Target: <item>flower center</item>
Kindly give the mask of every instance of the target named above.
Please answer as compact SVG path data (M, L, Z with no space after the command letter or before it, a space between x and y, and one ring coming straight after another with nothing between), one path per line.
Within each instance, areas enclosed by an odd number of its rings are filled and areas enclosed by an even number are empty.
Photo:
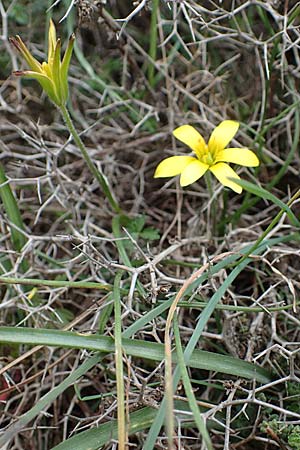
M206 152L202 155L201 156L200 160L204 163L209 165L210 166L214 164L214 158L213 154L209 151Z

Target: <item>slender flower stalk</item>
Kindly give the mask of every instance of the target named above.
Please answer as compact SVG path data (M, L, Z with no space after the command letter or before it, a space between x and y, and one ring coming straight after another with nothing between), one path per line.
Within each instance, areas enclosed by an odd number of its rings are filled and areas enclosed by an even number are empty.
M74 34L70 37L68 45L62 60L61 59L61 40L56 37L56 31L54 23L50 19L48 38L48 61L41 63L34 58L22 40L20 36L10 38L10 41L18 51L22 57L27 63L31 70L24 70L12 72L17 76L36 79L40 84L50 99L59 109L62 115L66 125L76 144L80 150L85 161L89 169L98 182L107 198L111 206L115 212L120 213L121 209L113 196L106 178L93 162L90 157L87 150L75 128L67 108L66 104L68 97L68 72L74 44L75 38Z
M212 172L215 176L223 185L228 187L237 193L242 193L242 187L235 183L233 179L239 179L239 177L231 167L226 163L233 163L248 167L255 167L259 165L259 161L256 155L250 150L246 148L225 148L238 130L239 126L238 122L229 120L225 120L218 125L213 131L207 145L201 134L193 127L189 125L184 125L174 130L173 135L179 140L190 147L197 156L174 156L164 159L157 167L154 176L154 178L180 176L180 182L181 186L187 186L193 183L203 176L208 171Z
M112 207L116 213L121 213L121 209L111 192L110 188L107 181L105 177L102 173L95 165L91 159L75 127L74 126L69 113L65 105L63 105L59 108L64 119L66 125L82 155L89 169L96 179L101 187L109 202Z

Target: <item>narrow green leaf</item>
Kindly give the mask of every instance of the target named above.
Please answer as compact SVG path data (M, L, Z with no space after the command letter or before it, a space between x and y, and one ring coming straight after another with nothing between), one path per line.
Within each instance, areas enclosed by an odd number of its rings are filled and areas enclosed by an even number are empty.
M212 443L204 421L201 415L195 396L186 366L184 359L184 355L181 343L180 337L180 333L178 323L178 318L175 313L174 320L174 332L178 362L185 391L189 404L190 408L193 413L194 419L200 433L205 443L208 450L213 450Z
M286 213L290 220L293 225L300 228L300 222L291 210L288 205L287 205L271 193L263 188L257 185L245 180L233 178L228 178L233 181L239 185L244 189L249 192L259 197L270 201L279 207L282 211L286 212Z
M52 448L52 450L97 450L104 445L108 443L113 439L117 439L118 433L118 425L116 420L112 420L92 429L80 433L72 437ZM150 427L155 415L155 409L148 407L146 407L130 414L129 421L129 434L133 434L146 429Z
M85 349L107 353L115 353L115 344L114 339L107 336L93 335L84 335L74 332L43 329L4 327L0 327L0 342L20 344L41 345L69 348ZM255 379L259 382L264 383L271 381L271 374L264 369L251 363L240 360L231 356L226 356L199 350L194 350L189 359L188 366L205 370L211 370L250 379ZM144 359L152 360L161 362L164 358L164 345L157 343L133 339L123 338L122 345L126 354ZM174 354L174 362L177 362L177 358Z
M0 162L0 196L4 206L5 211L10 222L18 228L11 227L11 238L14 249L19 252L25 244L27 240L22 230L24 230L24 226L20 212L15 198L13 194L8 180L5 174L4 169Z
M18 278L12 277L0 276L0 284L18 284L26 286L37 286L35 287L44 286L54 287L56 288L61 287L83 289L95 289L107 291L112 291L112 286L108 284L104 284L95 282L81 281L57 280L50 280L31 278Z
M14 423L9 427L6 430L0 437L0 448L4 448L13 437L19 432L32 420L42 411L50 404L54 402L55 399L69 387L73 385L76 381L76 380L82 376L98 363L101 360L102 356L101 354L96 354L82 363L80 367L71 372L70 375L57 386L51 389L49 392L39 399L37 403L28 411L23 415Z
M121 271L116 274L113 293L114 299L114 316L115 320L114 327L115 355L116 378L117 386L117 409L118 431L118 436L119 450L125 449L126 435L125 401L124 374L123 364L122 337L122 327L121 304L120 285L123 272Z
M200 338L205 326L225 292L236 278L248 264L252 262L251 258L247 258L237 264L239 265L231 271L224 282L214 294L211 298L199 317L199 319L191 337L184 351L184 360L187 366L189 366L192 358L196 351L195 348ZM155 444L158 435L163 424L166 413L166 398L164 397L160 405L159 409L148 433L147 439L144 444L143 450L152 450ZM173 374L173 388L175 391L180 379L180 370L177 366ZM266 241L253 251L254 254L260 254L266 246ZM269 246L272 241L274 246L274 240L269 240ZM242 361L236 359L237 364ZM203 354L202 357L206 358Z

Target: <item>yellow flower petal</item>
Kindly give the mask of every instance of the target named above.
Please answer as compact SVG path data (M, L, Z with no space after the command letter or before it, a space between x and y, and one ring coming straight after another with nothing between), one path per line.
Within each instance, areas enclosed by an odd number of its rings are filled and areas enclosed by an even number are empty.
M180 180L180 184L181 186L185 186L189 185L193 183L203 176L204 173L208 170L209 166L209 165L205 164L198 160L194 159L194 161L187 165L184 169L181 174Z
M74 45L75 37L75 36L76 35L72 34L69 40L69 42L62 61L61 66L61 84L62 94L64 99L67 100L68 96L68 71Z
M206 150L206 144L201 134L193 127L189 125L184 125L177 128L173 131L173 135L179 140L191 148L196 154L199 158Z
M30 71L18 71L13 73L18 76L24 76L37 79L50 98L57 106L61 106L66 103L68 96L68 70L73 48L75 36L71 36L63 61L61 63L61 40L57 39L55 26L52 20L50 20L48 38L48 61L41 64L33 57L19 36L10 39L11 43L15 46L32 70Z
M42 67L42 71L43 75L47 76L48 78L52 79L52 71L48 63L46 62L42 62L41 67Z
M239 123L235 121L229 120L225 120L218 125L213 131L211 135L208 143L208 147L210 151L214 154L221 150L225 148L237 132L239 127Z
M185 168L188 165L192 162L197 160L194 158L190 156L175 156L164 159L157 167L153 178L170 177L175 176L180 174Z
M17 35L14 39L14 37L9 38L10 41L14 46L20 53L27 63L31 70L37 72L41 73L42 72L42 68L40 63L33 57L27 47L19 36Z
M228 177L233 178L240 179L240 178L235 172L228 164L220 162L210 167L209 169L216 177L220 182L222 184L230 188L234 191L238 193L242 193L242 189L239 185L228 179Z
M34 79L38 81L42 87L49 97L54 103L59 104L59 100L56 94L54 84L51 78L50 78L44 73L40 73L33 71L25 70L27 71L16 71L12 73L16 76L19 76L30 79Z
M54 56L54 54L56 43L56 31L54 23L51 18L49 23L48 38L48 62L51 66Z
M60 56L61 48L61 40L57 39L54 51L53 59L52 64L52 77L56 90L58 97L62 98L61 79L61 60ZM65 100L61 102L64 103L66 99L63 99Z
M250 150L246 148L228 148L218 152L216 156L215 163L220 161L238 164L243 166L250 167L255 167L259 165L259 160L255 154L255 153Z

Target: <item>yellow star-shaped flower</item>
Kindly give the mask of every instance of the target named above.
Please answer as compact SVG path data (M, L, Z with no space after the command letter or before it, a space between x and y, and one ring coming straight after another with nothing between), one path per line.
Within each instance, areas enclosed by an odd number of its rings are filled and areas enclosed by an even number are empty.
M227 163L233 163L248 167L255 167L259 165L259 161L256 155L250 150L246 148L225 148L237 132L239 127L239 123L231 120L225 120L218 125L213 131L207 144L200 133L193 127L189 125L183 125L173 131L174 136L192 149L196 156L175 156L164 159L157 167L154 176L155 178L170 177L180 175L180 186L186 186L192 184L204 175L207 170L211 171L221 183L238 193L242 193L242 188L229 178L241 179L236 173Z
M48 39L48 61L41 63L34 58L20 37L20 35L9 39L10 41L26 61L31 70L15 71L13 75L36 79L40 84L52 101L58 106L64 105L66 103L68 96L68 71L75 39L74 35L71 36L65 53L62 62L60 57L61 49L61 40L56 38L56 31L55 26L52 20L50 20Z

